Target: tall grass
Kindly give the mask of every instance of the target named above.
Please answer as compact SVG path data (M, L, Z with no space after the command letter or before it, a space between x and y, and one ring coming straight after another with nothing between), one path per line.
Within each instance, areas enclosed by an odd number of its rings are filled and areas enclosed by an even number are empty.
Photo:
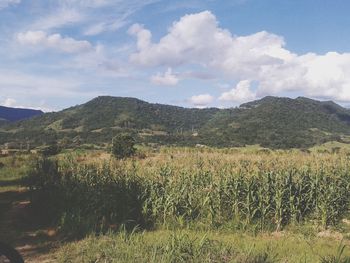
M238 233L229 233L206 231L177 230L173 231L166 230L150 231L127 231L123 227L118 233L109 232L104 235L93 234L79 241L66 244L59 249L56 262L138 262L187 262L248 263L287 262L291 263L310 262L344 263L349 262L349 250L336 242L317 238L303 238L299 235L289 235L282 238L275 238L262 234L255 237Z
M213 239L204 234L194 235L188 232L177 231L169 233L165 233L157 238L151 238L146 233L130 232L123 230L116 234L109 233L103 236L90 236L79 243L67 245L60 250L58 254L58 262L146 262L165 262L170 263L191 262L195 263L208 262L219 262L223 263L227 262L246 263L268 263L277 262L277 257L267 249L259 250L251 246L248 251L243 251L225 242Z
M350 196L350 161L346 155L319 154L308 154L297 152L263 152L256 154L226 151L179 149L164 149L160 154L142 160L108 161L90 163L82 161L78 165L73 156L59 161L43 159L37 161L31 175L32 186L34 190L33 203L42 206L63 229L81 234L93 231L102 231L124 225L131 227L138 225L144 228L172 228L185 227L206 229L231 228L244 230L249 229L256 231L281 231L288 225L315 224L323 228L335 225L349 212Z

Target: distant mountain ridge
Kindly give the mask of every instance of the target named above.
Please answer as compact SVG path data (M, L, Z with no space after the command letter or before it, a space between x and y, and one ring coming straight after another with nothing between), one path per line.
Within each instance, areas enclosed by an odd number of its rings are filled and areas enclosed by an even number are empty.
M236 108L222 109L212 108L200 109L150 103L133 98L102 96L83 104L54 113L47 113L30 119L4 125L0 132L0 144L8 142L28 142L37 145L55 140L63 144L72 145L76 143L91 143L95 144L110 143L113 136L120 132L128 132L133 134L137 139L139 143L148 143L186 145L202 144L220 147L242 146L248 144L259 144L266 147L275 148L302 148L332 140L346 140L350 133L350 111L331 101L318 101L302 97L294 99L268 96L259 100L246 103Z
M14 108L2 106L0 106L0 121L2 120L3 122L7 121L9 122L13 122L26 119L31 118L35 116L41 115L44 113L40 110L38 110L19 108Z

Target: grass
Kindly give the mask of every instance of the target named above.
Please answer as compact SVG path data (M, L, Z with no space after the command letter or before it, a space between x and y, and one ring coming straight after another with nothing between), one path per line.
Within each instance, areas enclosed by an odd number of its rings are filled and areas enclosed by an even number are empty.
M350 153L350 144L348 143L344 143L335 141L331 141L323 144L314 146L315 147L310 148L310 151L317 153L318 152L322 153L323 152L329 153L340 152L347 154Z
M134 233L129 234L123 231L117 234L110 233L106 235L100 236L93 235L86 238L81 241L71 243L64 246L60 249L57 255L58 262L255 262L259 263L268 262L287 262L291 263L310 262L321 262L323 258L336 258L341 242L313 237L308 237L298 234L287 234L280 236L263 234L256 236L252 236L244 234L216 232L206 232L184 230L180 231L161 231ZM350 250L346 248L339 258L344 259L350 256Z
M19 154L15 154L15 155L3 157L0 157L0 191L4 192L7 191L15 191L23 188L23 180L28 174L28 173L31 168L31 161L33 156L29 155Z

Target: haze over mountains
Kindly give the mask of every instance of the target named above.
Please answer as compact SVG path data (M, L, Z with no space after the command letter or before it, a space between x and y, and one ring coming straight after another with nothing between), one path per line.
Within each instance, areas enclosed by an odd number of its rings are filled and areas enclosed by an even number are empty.
M134 98L113 97L103 96L94 99L84 104L69 108L59 112L43 114L29 119L3 125L0 130L0 145L8 142L23 143L29 143L34 146L50 143L56 141L66 147L79 144L99 144L110 143L113 136L120 132L128 132L133 134L140 143L174 144L179 145L193 145L200 144L221 147L243 146L249 144L259 144L265 147L276 148L303 148L333 140L346 141L350 133L350 111L331 101L322 102L302 97L294 99L268 96L262 99L243 104L239 108L219 109L215 108L197 109L150 103Z
M21 120L28 119L35 116L41 115L44 113L40 110L27 109L19 108L15 108L0 106L0 123L8 122L12 122Z

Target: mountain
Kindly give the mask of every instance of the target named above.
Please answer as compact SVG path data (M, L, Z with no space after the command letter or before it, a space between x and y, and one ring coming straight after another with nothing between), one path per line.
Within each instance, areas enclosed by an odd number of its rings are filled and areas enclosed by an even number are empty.
M43 113L42 111L38 110L26 109L16 108L12 108L8 107L0 106L0 124L3 123L12 122L21 120L28 119L35 116L42 115Z
M221 144L239 142L246 144L259 144L266 147L277 148L307 147L330 140L340 140L341 135L348 135L350 132L350 111L333 102L329 101L323 102L301 97L295 99L274 97L269 96L259 100L243 104L239 108L224 110L208 122L204 129L208 133L217 134L218 137L222 138Z
M198 130L220 110L218 109L190 109L174 106L150 103L133 98L129 98L102 96L94 99L84 104L69 108L59 112L45 114L27 121L21 121L7 125L0 132L0 145L9 141L21 142L22 141L30 141L33 145L37 145L41 142L45 142L57 140L74 141L79 141L96 144L110 142L113 136L119 132L124 131L130 132L139 137L142 142L167 143L176 143L180 141L185 141L191 138L189 135Z
M0 145L9 142L28 142L35 146L57 140L62 145L70 146L85 143L101 144L110 142L113 137L120 132L128 132L133 134L139 142L148 143L187 145L202 144L221 147L239 146L249 144L259 144L266 147L277 148L290 148L295 147L302 148L332 140L341 140L350 134L350 111L330 101L318 101L301 97L294 99L268 96L262 99L243 104L239 108L221 109L213 108L197 109L150 103L133 98L127 98L103 96L94 99L84 104L73 107L54 113L47 113L30 119L4 125L0 131Z

